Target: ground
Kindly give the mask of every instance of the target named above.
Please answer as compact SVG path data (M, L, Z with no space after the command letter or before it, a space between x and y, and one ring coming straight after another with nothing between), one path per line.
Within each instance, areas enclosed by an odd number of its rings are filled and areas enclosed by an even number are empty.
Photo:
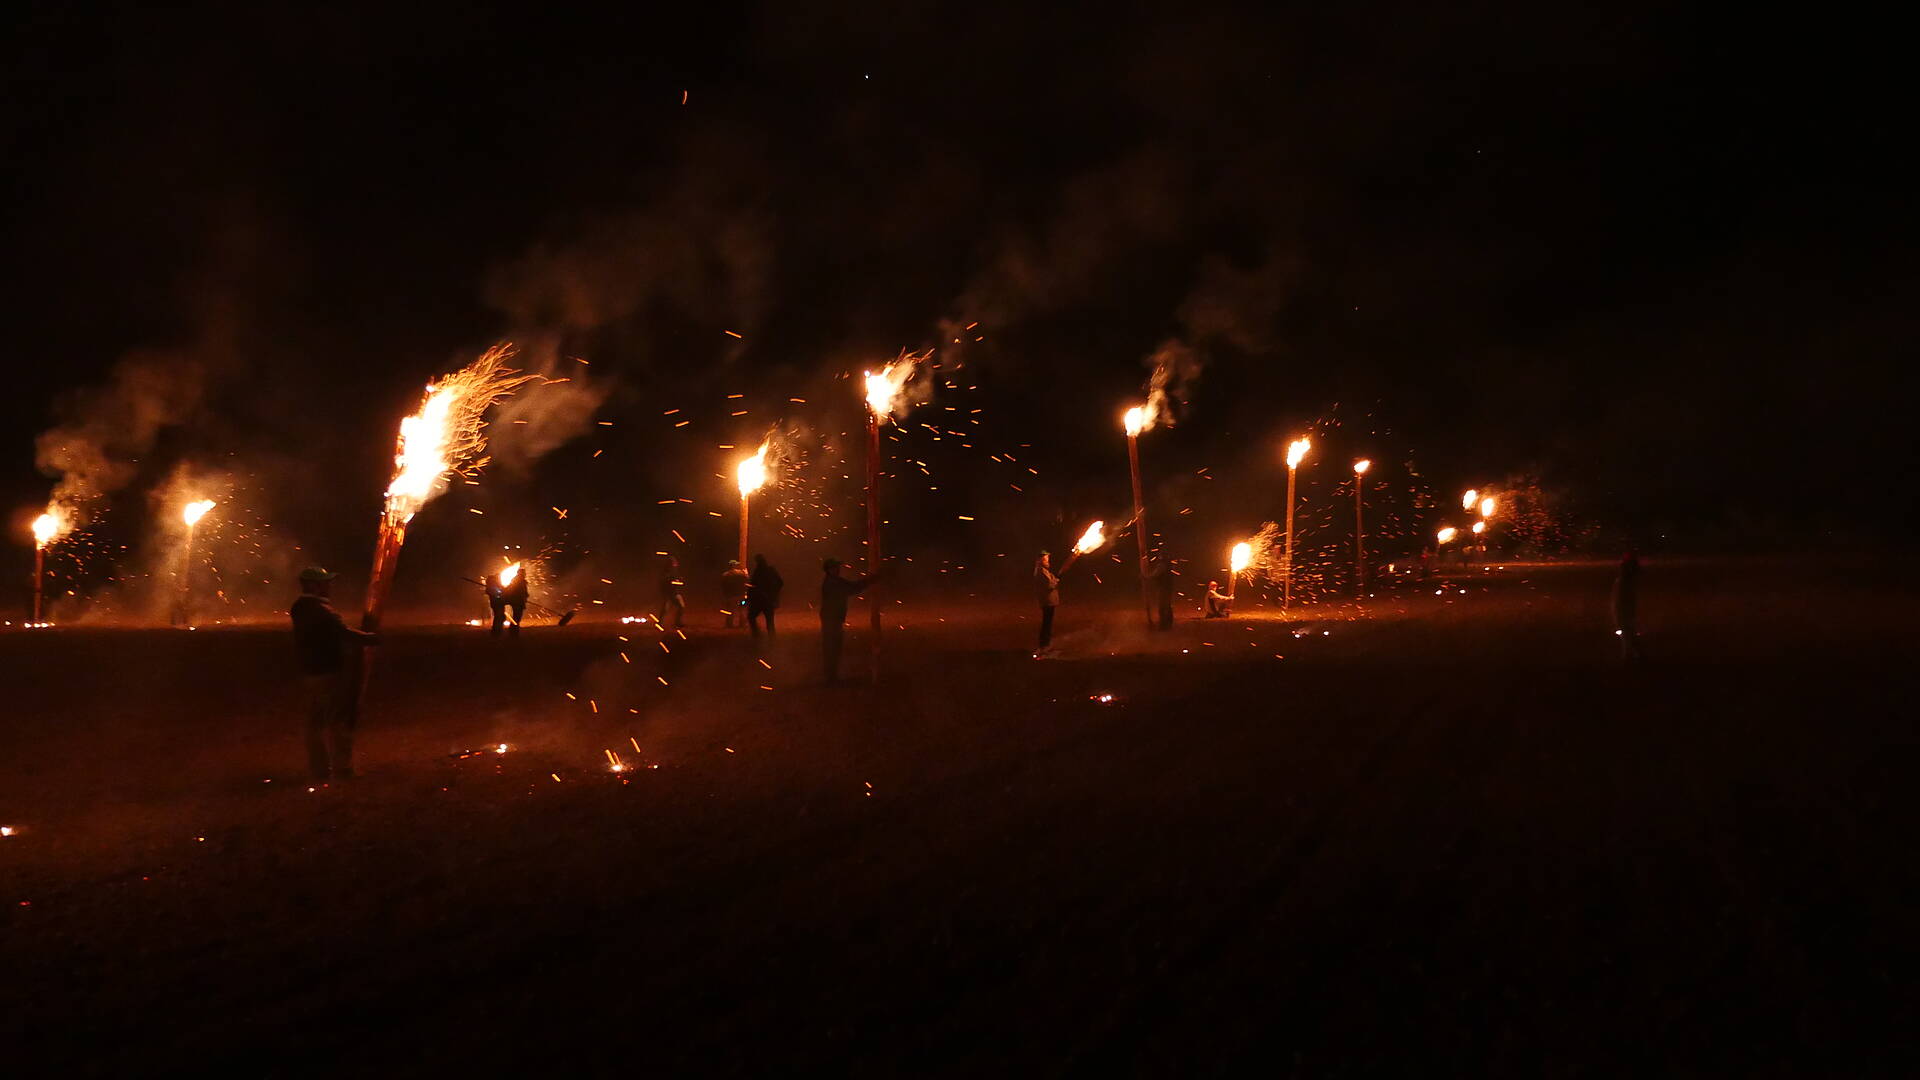
M315 1072L546 1071L1180 1074L1196 1072L1552 1074L1898 1072L1911 1047L1915 794L1906 597L1849 562L1649 562L1645 577L1646 664L1621 664L1608 629L1606 566L1524 566L1450 577L1367 601L1144 633L1129 610L1065 607L1056 656L1030 657L1031 612L918 601L891 606L881 684L818 685L815 634L802 608L762 666L745 638L708 625L666 638L647 627L581 623L497 643L468 628L396 628L378 653L356 783L307 790L287 636L277 629L16 631L0 638L0 825L0 1030L9 1059L89 1076L228 1068L269 1076ZM849 668L864 668L864 639L849 635Z

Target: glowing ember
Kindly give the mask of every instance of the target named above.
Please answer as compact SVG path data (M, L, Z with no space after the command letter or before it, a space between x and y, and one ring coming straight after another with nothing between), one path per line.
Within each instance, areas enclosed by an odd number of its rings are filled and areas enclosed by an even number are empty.
M505 754L509 748L508 744L497 744L494 752L497 754Z
M1370 459L1362 459L1355 462L1353 467L1356 475L1363 475L1367 473L1371 465Z
M1237 574L1245 570L1252 563L1253 549L1252 543L1243 541L1233 545L1230 555L1230 568L1233 573Z
M49 506L48 510L33 521L32 530L36 547L43 549L66 534L70 527L68 517L65 510L57 506Z
M1495 498L1491 496L1487 496L1480 500L1480 513L1483 518L1491 518L1497 508L1497 503Z
M1479 498L1479 492L1475 489L1469 489L1462 495L1462 506L1464 510L1472 511Z
M1142 406L1137 406L1127 409L1123 416L1123 423L1127 434L1131 437L1136 436L1150 425L1151 419L1147 408Z
M905 385L913 376L919 364L931 357L931 349L918 353L902 352L896 359L890 362L878 373L867 372L865 376L865 398L868 409L877 420L884 421L890 418L895 410L904 404L902 398Z
M184 506L182 515L184 523L191 529L210 510L217 504L212 500L199 500L189 503Z
M1479 535L1485 532L1487 523L1483 520L1473 522L1471 530L1475 535Z
M1286 458L1289 469L1295 469L1304 458L1311 448L1310 438L1302 437L1289 444Z
M767 482L768 472L765 459L771 443L763 442L754 454L741 460L737 468L737 481L740 493L744 497L762 487ZM869 376L869 402L870 408L872 403L872 376Z
M1452 541L1457 534L1457 530L1452 527L1443 527L1436 532L1436 543L1443 545Z
M522 563L516 562L504 568L499 575L499 582L502 587L510 586L518 577L521 571Z
M1104 521L1096 520L1087 529L1073 546L1073 552L1077 555L1083 555L1092 552L1105 544L1106 540L1104 529Z
M386 493L387 515L399 523L407 523L427 501L444 492L452 476L477 469L485 465L485 411L534 379L504 365L515 354L512 345L502 344L490 349L470 365L427 386L419 412L401 421L395 474Z

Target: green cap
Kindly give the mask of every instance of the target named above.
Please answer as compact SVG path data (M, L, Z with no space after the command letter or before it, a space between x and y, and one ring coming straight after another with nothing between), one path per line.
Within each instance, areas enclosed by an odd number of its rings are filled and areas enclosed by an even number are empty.
M311 566L301 571L298 579L303 582L325 582L333 580L337 575L320 566Z

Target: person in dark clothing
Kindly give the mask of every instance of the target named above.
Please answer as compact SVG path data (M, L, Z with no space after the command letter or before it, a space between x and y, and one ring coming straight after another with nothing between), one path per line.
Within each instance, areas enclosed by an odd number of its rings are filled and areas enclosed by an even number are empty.
M1630 548L1623 554L1613 586L1612 607L1616 635L1620 640L1623 659L1631 661L1645 659L1638 636L1637 616L1640 563L1636 551Z
M1044 651L1050 646L1055 611L1059 603L1059 578L1051 569L1050 552L1041 551L1037 559L1034 570L1035 593L1040 607L1041 616L1038 643L1039 650Z
M859 594L873 582L875 575L853 578L845 577L843 565L838 559L830 557L823 561L820 613L824 678L829 685L838 681L839 662L843 647L845 623L850 599Z
M752 633L757 638L760 633L759 620L764 616L767 636L775 636L775 617L784 583L780 574L767 560L763 554L755 554L754 567L748 579L746 598L747 618Z
M1149 591L1154 607L1153 627L1158 630L1169 631L1173 629L1174 622L1173 607L1175 589L1170 565L1165 556L1156 556L1150 565L1149 580Z
M685 603L681 591L684 586L677 558L668 555L661 569L658 582L660 603L656 618L657 624L664 628L669 614L674 619L673 628L680 628L684 626Z
M349 628L329 600L334 573L312 566L300 574L302 593L290 609L297 653L309 703L307 738L310 770L316 781L353 778L352 743L358 708L358 692L347 650L378 644L378 636Z
M1220 592L1217 581L1209 581L1207 587L1204 606L1204 614L1207 619L1227 618L1231 612L1233 598L1227 594Z
M737 560L729 560L727 568L721 576L722 595L725 605L724 626L732 629L741 620L750 579L748 573Z
M529 589L525 572L516 563L511 577L507 578L506 571L489 574L485 580L485 587L492 615L490 635L499 637L504 627L510 627L509 634L517 638L529 598Z

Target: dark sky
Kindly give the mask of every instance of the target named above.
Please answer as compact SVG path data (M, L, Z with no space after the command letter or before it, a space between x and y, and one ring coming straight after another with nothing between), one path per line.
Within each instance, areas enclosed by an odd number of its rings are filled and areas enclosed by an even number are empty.
M1237 496L1272 484L1278 442L1311 422L1339 422L1335 451L1411 460L1442 491L1530 472L1621 530L1700 530L1772 520L1799 532L1874 530L1907 466L1910 171L1888 35L1803 10L1774 24L1669 6L1314 5L1294 13L1164 5L669 5L588 20L515 5L196 9L15 3L0 51L10 369L0 473L15 523L47 497L34 437L101 405L127 363L195 385L120 448L143 471L116 496L123 522L144 511L129 495L175 464L220 462L253 475L276 522L343 562L363 548L394 422L424 380L504 335L592 360L604 420L498 491L524 508L598 499L618 532L660 525L632 515L720 468L716 447L786 414L818 433L848 426L819 404L833 374L912 347L947 344L1001 448L1026 442L1044 474L1007 505L1033 521L1074 512L1117 483L1114 417L1168 341L1199 359L1180 422L1156 451L1166 463L1236 474ZM690 430L656 422L674 405L707 410ZM732 421L723 395L747 390L754 413Z

